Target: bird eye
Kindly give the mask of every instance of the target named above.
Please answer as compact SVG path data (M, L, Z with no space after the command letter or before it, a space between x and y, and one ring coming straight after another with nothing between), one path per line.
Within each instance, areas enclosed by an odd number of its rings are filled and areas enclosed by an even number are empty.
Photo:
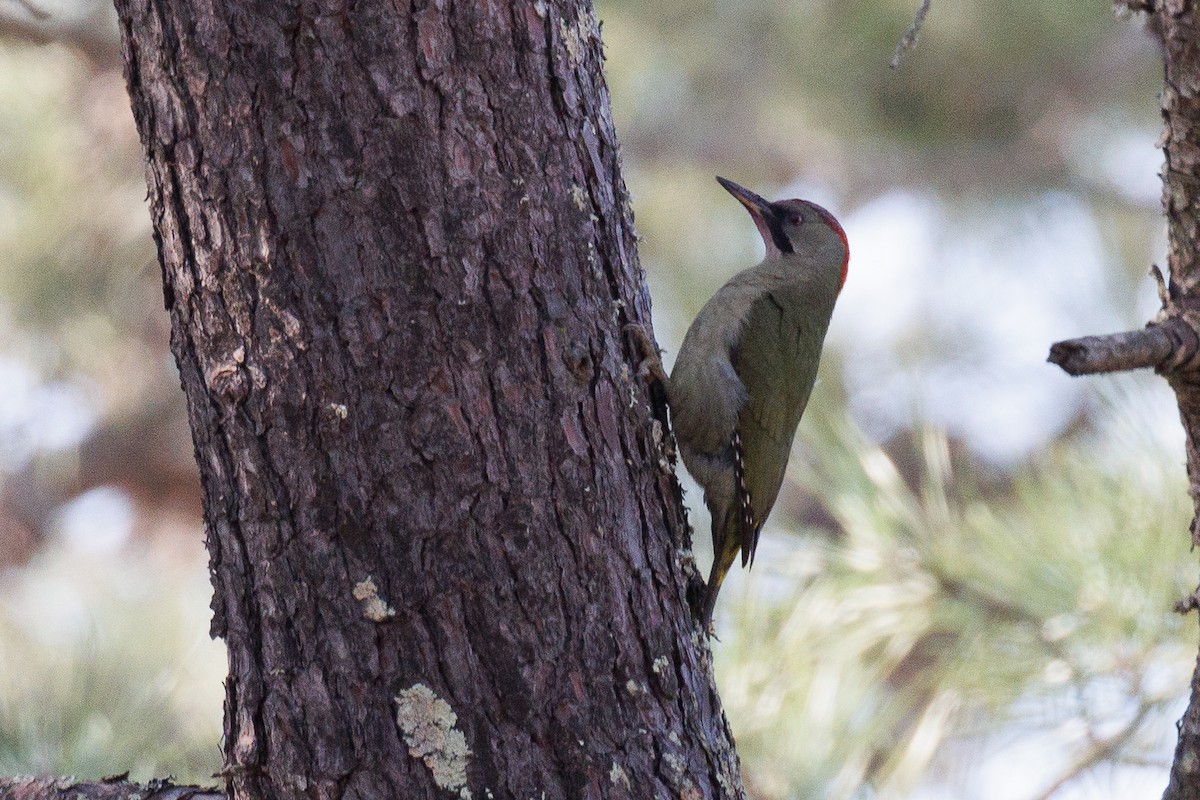
M788 219L788 223L794 226L798 226L804 222L802 215L797 212L794 212L789 215Z

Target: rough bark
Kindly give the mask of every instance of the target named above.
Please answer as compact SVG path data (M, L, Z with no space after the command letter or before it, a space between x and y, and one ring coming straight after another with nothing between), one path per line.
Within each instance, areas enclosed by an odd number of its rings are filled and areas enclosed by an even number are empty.
M1130 9L1149 12L1151 25L1162 41L1165 74L1162 104L1165 129L1162 140L1165 158L1163 202L1168 224L1170 284L1161 290L1164 306L1160 319L1143 331L1061 342L1054 346L1050 359L1074 374L1151 366L1165 376L1176 393L1186 440L1187 468L1196 514L1191 525L1192 544L1200 544L1200 366L1197 352L1200 341L1200 24L1191 0L1144 1L1128 3ZM1191 700L1182 720L1165 800L1200 800L1200 661L1193 677ZM1197 607L1197 595L1180 604L1181 611Z
M1195 357L1197 351L1195 331L1178 317L1166 319L1162 324L1152 324L1141 330L1101 336L1090 336L1056 343L1052 346L1048 360L1073 376L1131 370L1150 367L1160 371L1169 371L1177 359L1185 363Z
M229 647L224 747L228 793L234 798L474 798L741 797L733 745L713 686L709 656L688 609L685 587L692 572L678 487L662 458L663 409L636 378L636 357L623 326L648 322L648 307L603 79L598 25L589 4L578 0L362 2L117 0L130 95L148 160L147 178L172 330L203 486L214 595L212 629Z
M1162 37L1165 74L1162 102L1164 122L1164 203L1168 224L1168 261L1170 268L1173 316L1190 324L1193 340L1200 340L1196 313L1200 308L1200 23L1191 0L1163 0L1154 13ZM1165 800L1200 800L1200 661L1193 676L1189 706L1179 724L1179 734L1168 785L1164 793ZM1167 373L1177 397L1186 443L1187 469L1195 511L1190 530L1193 545L1200 544L1200 373L1193 368Z
M7 800L135 800L221 800L225 800L225 795L219 791L196 786L174 784L168 780L151 781L148 785L129 782L124 774L95 782L78 782L68 778L42 777L26 777L0 778L0 798Z

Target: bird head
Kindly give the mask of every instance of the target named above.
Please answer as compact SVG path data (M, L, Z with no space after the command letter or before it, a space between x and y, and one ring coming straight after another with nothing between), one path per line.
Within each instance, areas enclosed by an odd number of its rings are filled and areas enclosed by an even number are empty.
M831 213L817 204L801 199L792 199L770 202L753 192L727 179L717 176L717 181L745 207L752 217L766 245L768 259L777 259L790 254L798 254L809 258L827 256L840 261L844 283L849 256L848 243L844 230Z

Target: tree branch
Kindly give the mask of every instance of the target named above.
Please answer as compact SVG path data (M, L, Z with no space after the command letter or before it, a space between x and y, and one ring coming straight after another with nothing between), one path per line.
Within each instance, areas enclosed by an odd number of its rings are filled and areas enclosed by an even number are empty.
M40 20L46 20L50 18L50 13L42 9L28 0L12 0L18 5L25 9L28 14L34 18Z
M897 44L890 66L894 70L898 68L903 53L916 46L917 38L931 5L931 0L923 0L916 13L912 22Z
M175 785L169 781L155 780L147 784L139 784L128 781L124 774L96 782L75 782L71 779L52 777L17 777L0 779L0 798L7 800L132 800L137 797L141 800L225 800L226 795L219 790L189 785Z
M29 42L40 46L58 42L73 47L101 69L119 69L122 63L120 53L118 36L109 19L97 13L67 20L61 19L51 19L41 16L31 19L29 14L16 14L0 9L0 39Z
M1115 733L1110 736L1093 741L1092 745L1061 775L1042 792L1037 796L1036 800L1048 800L1067 784L1085 772L1110 759L1137 734L1150 713L1160 707L1161 703L1143 700L1134 716Z
M1145 329L1102 336L1090 336L1058 342L1052 345L1047 361L1061 367L1064 371L1073 376L1122 371L1149 367L1156 368L1170 359L1177 343L1164 326L1152 325Z

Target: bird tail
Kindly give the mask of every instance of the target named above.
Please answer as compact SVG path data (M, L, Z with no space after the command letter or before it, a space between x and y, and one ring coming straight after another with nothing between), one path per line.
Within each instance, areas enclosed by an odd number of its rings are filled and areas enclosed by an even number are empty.
M713 518L714 560L707 586L702 613L702 624L706 630L711 630L712 616L719 590L740 549L742 556L742 567L752 566L761 526L755 519L751 494L746 482L744 451L740 433L735 430L730 445L734 469L734 489L731 505Z
M725 578L737 557L742 542L740 514L726 513L721 520L714 520L714 558L705 592L701 618L702 627L707 631L711 631L713 615L718 594Z

